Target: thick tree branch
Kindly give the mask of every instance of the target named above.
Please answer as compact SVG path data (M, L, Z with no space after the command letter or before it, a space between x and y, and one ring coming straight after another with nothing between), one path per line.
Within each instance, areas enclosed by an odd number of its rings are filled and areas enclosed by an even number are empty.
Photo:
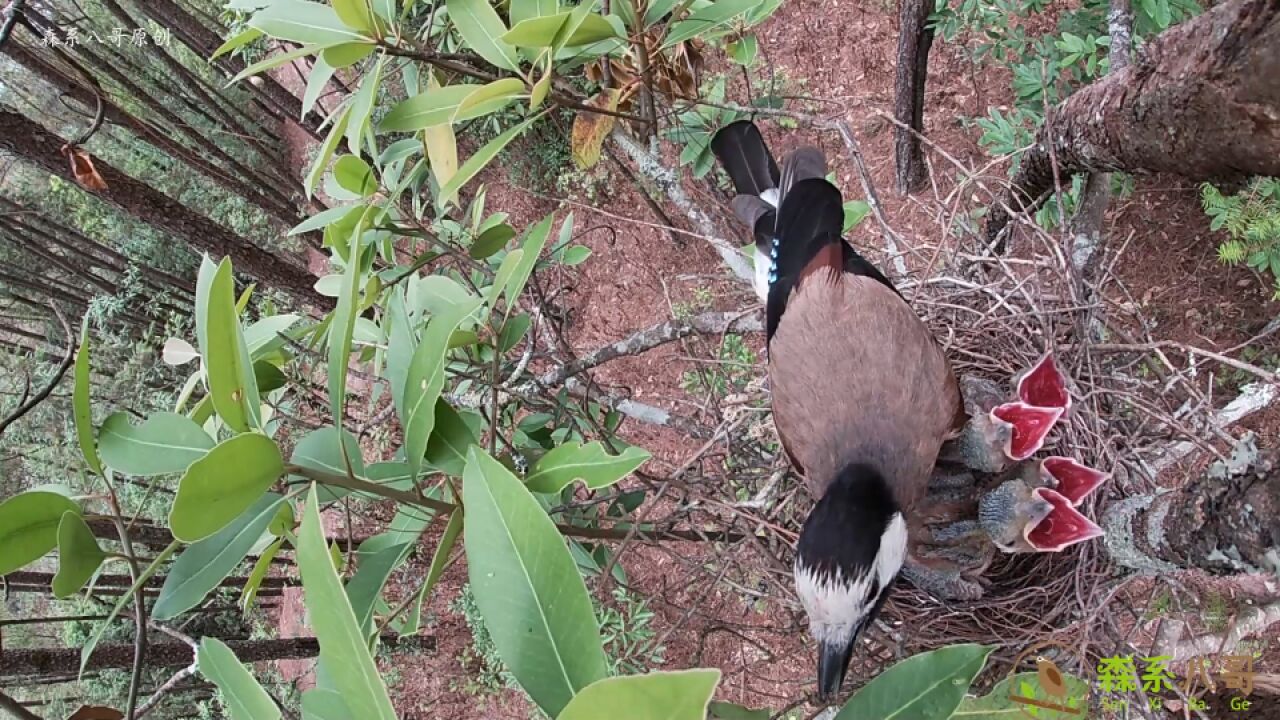
M1275 82L1276 68L1280 66L1280 0L1230 0L1168 30L1149 42L1133 63L1074 93L1054 110L1052 126L1042 126L1032 149L1024 156L1005 200L992 206L987 229L988 240L1000 238L1010 219L1006 206L1032 212L1054 188L1078 172L1170 173L1192 180L1240 180L1255 175L1280 175L1280 83Z

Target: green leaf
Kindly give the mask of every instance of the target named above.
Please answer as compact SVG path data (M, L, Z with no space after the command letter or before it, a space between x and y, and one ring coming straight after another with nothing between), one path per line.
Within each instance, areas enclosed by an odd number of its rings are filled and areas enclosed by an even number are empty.
M455 477L461 477L470 447L478 442L478 437L458 412L445 399L441 398L436 401L434 426L426 448L425 457L426 462L430 467Z
M227 425L237 432L244 432L260 424L260 400L251 363L237 314L235 291L230 259L224 258L211 275L200 273L197 284L197 296L203 299L204 316L197 316L197 323L203 328L198 334L201 338L201 348L209 391L215 410Z
M383 588L391 574L405 559L410 549L408 544L390 546L370 555L362 556L356 573L346 585L346 592L359 626L367 638L374 633L373 617L374 610Z
M603 717L612 720L705 720L709 701L722 675L718 669L693 669L673 672L656 671L651 673L602 679L581 690L557 716L557 720L598 720Z
M449 17L453 22L466 45L491 64L506 70L519 71L519 61L515 48L500 39L508 30L488 0L446 0L446 7Z
M302 693L302 706L303 720L356 720L351 714L340 694L331 690L320 688L315 688Z
M1039 685L1038 673L1028 672L1006 677L994 686L988 695L981 697L965 697L951 718L955 720L1015 720L1024 715L1023 711L1029 708L1027 704L1018 703L1010 699L1013 687L1019 687L1023 696L1038 697L1043 699L1046 693L1036 691ZM1063 673L1063 681L1067 689L1066 697L1068 701L1073 699L1080 704L1088 695L1090 690L1088 682ZM1055 717L1069 717L1063 713L1049 713Z
M525 21L534 18L556 15L559 11L559 5L558 0L511 0L509 13L511 22L516 26Z
M321 646L321 658L335 687L353 717L363 720L395 720L396 716L379 673L329 554L319 510L317 489L313 485L298 535L297 561L304 588L304 600L311 626Z
M225 706L233 720L279 720L281 713L267 692L239 660L228 646L216 638L206 637L201 640L197 653L197 663L201 674L219 688Z
M294 314L281 314L263 318L244 329L244 335L245 343L251 357L255 360L273 352L284 345L284 340L278 336L287 331L299 320L299 316Z
M721 34L731 29L732 25L760 3L760 0L718 0L714 3L690 14L687 19L674 23L663 43L663 50L695 37L706 38Z
M437 125L451 122L458 108L464 100L480 86L475 84L459 84L442 87L431 88L403 101L390 110L380 123L379 128L381 132L397 131L412 132Z
M225 527L258 501L262 495L283 473L284 465L278 446L272 439L257 433L244 433L219 443L202 458L191 464L181 479L169 516L170 528L175 538L184 542L195 542L210 536Z
M262 31L256 28L248 27L227 40L212 53L209 59L210 61L214 60L223 55L240 48L256 40L264 35Z
M419 630L422 605L442 575L456 541L463 528L464 520L463 512L460 508L454 510L450 515L448 523L435 551L426 577L418 592L408 616L397 632L403 634L413 634Z
M87 643L81 648L81 661L78 675L82 677L89 660L104 634L111 627L114 620L134 596L149 580L155 572L167 562L169 558L178 547L180 543L175 540L160 552L152 562L139 576L126 592L120 595L106 619L99 624ZM0 548L6 547L0 543Z
M358 155L368 127L381 82L385 56L381 56L371 71L364 73L360 80L359 87L352 99L350 115L346 135L350 152ZM371 146L371 152L376 154L377 148Z
M356 438L344 429L340 431L335 426L325 426L310 432L296 444L290 458L290 463L301 467L345 477L348 473L347 463L350 462L350 472L357 478L365 478L366 470L359 444ZM329 502L348 495L350 491L341 487L321 485L322 502ZM343 454L345 448L346 457L345 461Z
M708 705L709 719L714 720L769 720L773 714L771 710L765 709L753 710L735 703L714 701Z
M319 55L317 65L312 72L313 78L318 70L331 77L335 70L350 67L371 55L375 50L377 46L367 42L359 43L346 43L325 48ZM318 85L315 92L320 92L328 78L323 77L315 80ZM312 83L309 77L306 93L312 92ZM320 67L319 62L323 62L325 67Z
M522 266L524 252L522 248L518 248L506 254L494 276L493 284L487 289L485 297L485 303L491 311L495 308L497 300L510 283L511 279L517 270Z
M572 13L567 11L555 15L539 16L524 19L516 23L510 31L503 35L502 40L514 46L532 48L552 47L559 32Z
M478 236L469 249L469 254L476 259L486 259L505 247L508 241L515 236L515 231L511 226L504 223L492 227L486 230Z
M916 655L894 665L857 691L836 716L835 720L946 720L951 717L974 679L983 667L993 647L974 644L959 644Z
M77 351L74 372L73 405L73 415L78 443L83 457L87 465L94 473L102 474L102 467L96 446L92 418L90 391L91 370L88 328L88 319L86 315L82 329L79 347Z
M351 42L367 41L371 38L346 26L332 7L319 3L302 0L274 0L271 5L256 13L249 19L248 24L275 38L301 43L328 46Z
M256 561L242 589L239 603L242 613L247 615L251 610L262 583L285 540L281 537L266 547Z
M561 259L562 264L569 266L575 266L589 259L592 253L591 249L585 246L573 246L566 249Z
M366 0L332 0L333 9L343 23L354 30L365 33L372 34L375 27L375 23L372 11Z
M502 326L498 339L498 352L506 353L516 346L525 336L531 325L531 319L527 313L521 313L509 318Z
M196 606L238 567L264 534L275 517L284 498L274 493L265 493L228 525L212 535L191 545L180 554L169 571L153 609L153 615L158 620L168 620L176 617Z
M470 585L486 625L503 662L534 701L549 715L556 716L581 689L607 676L608 668L589 594L561 535L537 501L512 473L479 448L472 447L463 476L463 502L466 509L465 535Z
M153 413L140 425L133 425L128 413L118 412L107 418L100 430L100 453L107 466L121 473L142 477L183 472L194 462L205 456L215 443L211 437L195 422L183 415L166 412Z
M581 24L564 40L563 47L576 47L595 43L610 39L619 37L617 29L603 17L594 13L584 15Z
M526 479L526 486L533 492L556 493L576 480L582 480L588 489L600 489L614 484L636 469L651 457L650 453L638 447L629 447L617 456L609 455L600 440L585 444L570 442L561 445L548 452L540 459Z
M506 288L506 295L508 299L508 306L513 306L523 291L548 239L554 218L554 213L547 216L528 231L519 262L513 269Z
M844 203L843 208L843 232L846 233L858 225L866 216L870 211L870 207L868 203L858 200L852 200Z
M364 232L377 208L370 205L356 223L349 239L347 260L341 289L329 328L328 367L328 386L330 404L335 426L343 425L348 366L356 318L359 312L359 298L361 282L361 242Z
M232 78L227 84L230 85L244 79L304 57L317 53L320 47L314 45L305 45L286 52L269 55L264 59L249 65L243 70Z
M328 83L339 66L330 62L327 56L336 50L340 60L346 60L351 56L350 52L344 49L355 47L369 47L371 52L373 46L355 45L340 45L333 48L328 48L315 59L304 90L300 120L305 118L315 106Z
M68 512L79 514L81 508L73 501L58 492L29 491L12 496L0 504L0 576L23 567L47 554L57 546L59 528L63 515Z
M522 94L526 88L523 81L517 78L503 78L486 84L476 89L458 106L453 119L458 121L474 117L501 109L514 98ZM477 114L483 108L487 109Z
M339 114L336 120L317 154L309 171L305 182L306 196L310 199L326 170L338 144L344 136L349 123L350 107L348 106L335 111Z
M96 538L79 513L78 509L64 512L57 529L58 569L52 581L52 590L55 597L61 599L72 596L84 586L97 570L106 556L99 546Z
M445 362L449 338L458 325L480 305L480 299L476 299L451 306L433 316L424 331L409 366L405 386L403 429L405 457L415 478L417 477L434 427L436 402L445 383Z
M378 190L379 184L377 179L368 163L356 155L347 154L339 157L334 166L334 178L339 185L351 192L366 198Z

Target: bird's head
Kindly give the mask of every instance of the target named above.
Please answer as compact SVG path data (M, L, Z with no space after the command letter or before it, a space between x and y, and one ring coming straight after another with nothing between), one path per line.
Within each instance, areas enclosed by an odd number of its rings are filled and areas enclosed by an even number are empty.
M835 478L809 515L800 535L794 567L797 593L808 616L811 632L818 645L818 662L819 695L828 699L838 691L850 661L855 641L879 612L904 562L907 551L907 527L886 480L876 469L866 465L849 465Z

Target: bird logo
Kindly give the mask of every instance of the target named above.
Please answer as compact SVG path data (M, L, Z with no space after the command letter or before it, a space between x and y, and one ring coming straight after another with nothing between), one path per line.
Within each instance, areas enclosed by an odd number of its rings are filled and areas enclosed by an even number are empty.
M1013 666L1014 673L1024 660L1034 658L1036 672L1011 676L1009 689L1008 700L1021 710L1024 715L1042 720L1064 720L1071 718L1083 717L1087 692L1087 686L1077 679L1066 676L1044 652L1032 654L1035 650L1045 650L1043 646L1025 652Z

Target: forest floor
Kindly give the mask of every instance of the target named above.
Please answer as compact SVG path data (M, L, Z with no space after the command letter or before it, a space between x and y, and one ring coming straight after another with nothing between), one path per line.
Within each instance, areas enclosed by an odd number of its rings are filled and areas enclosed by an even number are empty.
M567 314L567 339L575 350L590 350L672 317L676 308L748 310L757 303L747 287L731 280L710 245L695 237L678 244L655 223L634 186L615 170L607 171L594 207L572 206L580 230L604 225L613 231L580 232L578 241L594 250L584 265L553 272L542 281ZM807 98L795 102L798 109L847 120L857 133L888 222L907 240L940 232L933 189L905 200L893 191L893 126L876 112L891 113L897 24L895 4L877 0L789 0L758 32L764 72L785 79L785 94ZM1223 267L1216 259L1217 238L1200 207L1196 188L1168 177L1138 178L1134 194L1111 205L1105 233L1124 250L1113 268L1125 296L1110 298L1115 304L1136 303L1154 324L1153 336L1221 351L1249 339L1280 312L1265 283L1250 270ZM779 711L810 693L815 661L799 609L775 600L761 601L727 584L686 583L685 562L740 562L719 556L712 545L687 544L673 549L632 544L621 560L630 585L649 599L654 629L665 647L664 668L719 667L725 673L718 698ZM475 669L470 628L450 607L465 583L465 563L455 563L445 573L424 612L425 630L437 640L432 653L385 656L379 661L403 718L527 718L536 713L518 691L479 689L467 681ZM926 135L966 166L983 166L990 160L960 118L986 115L987 108L1009 102L1008 79L993 71L977 72L962 49L938 40L932 51L926 98ZM707 399L685 391L682 376L705 367L717 349L714 339L693 339L606 364L595 371L596 380L637 400L688 415L700 415ZM527 187L501 166L482 177L488 188L487 207L510 213L512 227L523 228L562 206L548 191ZM654 453L648 469L654 476L672 472L700 450L703 442L669 430L628 421L622 436ZM821 146L832 160L838 184L850 198L862 193L840 138L833 133L784 129L765 121L765 133L778 151L806 143ZM1234 606L1244 595L1266 592L1192 577L1185 584ZM883 258L880 235L870 216L850 236L855 245L873 258ZM737 231L724 209L727 194L713 195L689 183L695 201L718 212L727 236ZM1242 426L1274 439L1280 426L1280 407L1252 415ZM300 596L293 595L279 618L284 635L303 633ZM933 180L942 196L956 183L954 173L935 163ZM1253 362L1275 366L1280 350L1276 334ZM416 586L416 578L396 576L391 583L392 603ZM423 538L419 553L428 558L442 529L438 523ZM1230 398L1243 377L1223 380L1221 398ZM1139 606L1145 597L1139 588L1116 601ZM282 668L288 678L306 674L306 663ZM928 259L907 257L912 272L923 272ZM757 358L764 358L759 338L748 340ZM801 707L796 717L809 717L814 709ZM988 172L1003 177L1004 165ZM301 164L308 156L295 145ZM386 521L390 511L374 509Z

